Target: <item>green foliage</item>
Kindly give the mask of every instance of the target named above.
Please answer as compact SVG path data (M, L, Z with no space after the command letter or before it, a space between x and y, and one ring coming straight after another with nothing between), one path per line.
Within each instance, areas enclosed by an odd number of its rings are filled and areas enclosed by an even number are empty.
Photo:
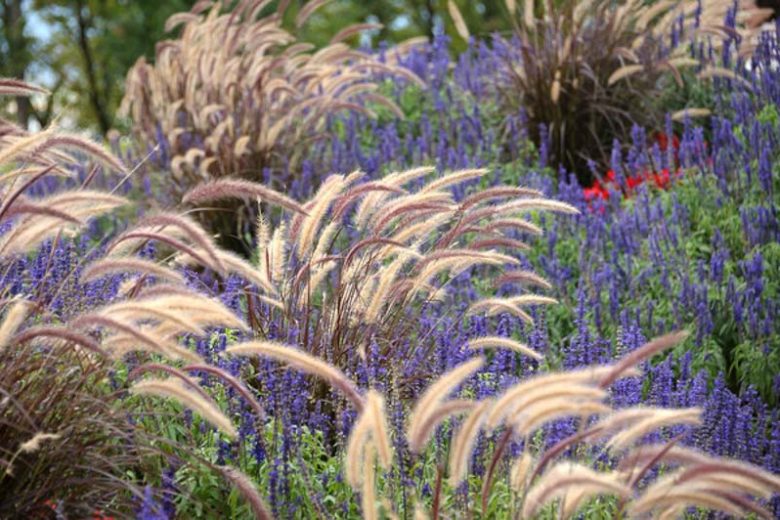
M384 27L363 37L375 45L381 42L397 43L413 37L425 36L432 40L437 27L441 27L455 42L454 51L463 51L468 43L458 36L448 12L446 0L388 0L368 2L357 0L331 2L323 8L301 32L303 39L322 46L328 43L328 38L346 24L368 22L377 22ZM495 0L466 2L461 0L456 3L467 21L471 35L485 38L495 32L508 29L505 6L503 0Z
M226 441L195 419L189 428L175 421L160 421L150 415L142 421L144 429L159 432L171 446L177 445L187 450L177 452L191 463L180 466L175 472L174 482L178 491L175 499L177 513L187 518L201 518L205 516L216 518L251 519L253 515L245 501L211 466L226 462L237 467L254 481L260 491L268 488L272 481L271 472L287 473L297 516L304 518L312 518L323 515L327 517L345 517L344 504L352 504L347 517L359 518L352 490L342 479L343 470L341 457L334 457L328 449L321 432L311 432L307 427L295 432L295 441L301 454L299 459L288 461L277 466L267 459L260 462L247 449L255 444L254 435L260 434L265 445L271 447L280 442L278 429L281 425L275 421L259 428L256 434L246 438L238 447L229 449L228 461L221 460L221 446ZM183 408L173 403L154 407L154 416L182 416ZM160 466L155 470L148 468L147 474L162 474L166 466ZM280 504L287 511L292 504ZM163 482L151 482L159 487ZM223 393L220 400L227 400Z
M31 65L36 66L39 77L48 78L45 85L54 93L51 100L57 110L66 110L72 123L79 128L94 129L103 134L115 126L114 115L122 96L124 77L128 69L139 57L152 55L156 44L164 35L164 21L173 13L189 9L195 0L168 0L162 3L149 0L135 0L129 3L118 0L34 0L25 10L25 16L35 15L50 33L45 38L35 42L39 49ZM52 116L50 104L48 117Z
M734 302L728 299L727 288L729 277L734 277L737 290L743 290L746 283L743 262L761 254L766 275L762 301L773 301L780 292L777 281L780 277L780 245L773 243L752 247L745 236L740 211L760 206L766 195L757 184L728 198L723 197L715 176L688 175L681 176L670 191L652 190L651 197L657 198L663 211L666 226L681 239L678 251L670 251L665 266L655 264L650 251L651 243L648 237L643 240L638 255L627 255L626 262L630 263L632 273L652 273L641 278L641 285L623 294L617 305L621 310L643 312L652 304L655 322L676 323L697 323L697 314L691 309L682 314L670 294L679 295L684 285L700 278L700 265L709 266L714 254L713 241L717 232L722 239L729 257L723 264L723 282L705 284L714 330L703 338L702 344L693 349L693 370L705 369L714 376L720 373L725 373L733 391L752 385L767 399L774 403L773 387L775 375L780 372L780 352L766 346L779 344L780 338L774 337L761 338L746 337L735 321ZM570 284L562 291L561 297L566 304L549 308L544 313L551 346L561 345L563 340L576 333L574 326L578 303L570 296L577 293L579 280L585 280L585 292L592 298L598 285L582 270L606 263L611 251L580 250L580 245L585 239L586 229L571 227L560 233L553 250L549 252L537 245L528 253L533 265L541 266L541 255L550 255L563 267L571 270ZM605 316L598 332L603 337L615 337L619 330L618 316ZM602 284L598 296L606 309L610 307L609 284ZM621 211L632 212L643 201L629 198L623 202ZM687 215L684 223L675 218L675 208ZM685 348L679 347L675 352L678 357L692 346L686 341ZM773 109L767 109L763 115L768 120L777 115ZM593 323L593 313L586 308L586 318ZM647 323L642 326L652 330L656 323ZM665 284L664 277L668 277L669 287Z

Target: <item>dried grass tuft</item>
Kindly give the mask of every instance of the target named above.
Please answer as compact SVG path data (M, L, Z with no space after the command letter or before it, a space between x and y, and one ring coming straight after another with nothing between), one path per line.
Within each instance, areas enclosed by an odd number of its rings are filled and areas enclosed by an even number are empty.
M48 94L47 90L41 87L13 78L0 78L0 96L28 96L40 93Z
M297 213L306 214L308 213L297 203L285 195L261 184L241 179L225 178L198 185L188 192L183 199L183 203L198 204L228 198L237 198L250 201L261 200L284 208Z
M687 338L688 334L685 330L668 334L652 340L641 347L633 351L618 362L611 372L604 377L600 383L602 388L608 387L628 370L656 354L673 347Z
M155 262L139 258L102 258L91 263L82 271L81 280L85 282L91 281L101 277L116 274L130 273L133 272L156 277L173 283L184 284L185 280L181 274L173 270L167 268Z
M0 325L0 350L7 347L12 336L22 324L27 316L31 306L30 302L23 300L19 300L12 303Z
M61 434L56 434L40 432L37 432L32 438L20 445L19 452L24 453L32 453L40 449L41 445L47 441L58 440L61 438Z
M538 147L545 140L552 168L563 166L567 172L575 172L582 186L589 186L593 181L588 164L589 159L605 168L609 167L613 142L631 142L631 127L662 128L666 113L654 100L666 92L671 83L682 84L685 70L695 65L703 67L698 78L724 78L749 88L748 82L739 75L708 63L696 64L689 58L691 47L735 45L738 53L749 57L751 40L756 33L742 15L757 12L751 2L741 2L736 30L723 28L723 20L731 4L720 0L703 0L697 3L676 0L652 2L597 0L564 0L553 2L526 0L521 10L511 2L510 19L512 36L496 39L496 75L489 85L496 91L505 114L515 114L522 109L527 118L526 125ZM675 44L670 46L669 35L673 33Z

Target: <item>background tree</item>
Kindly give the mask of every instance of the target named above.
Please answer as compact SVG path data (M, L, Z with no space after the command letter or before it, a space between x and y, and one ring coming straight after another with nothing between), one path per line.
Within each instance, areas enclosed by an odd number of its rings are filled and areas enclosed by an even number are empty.
M465 48L466 42L458 37L447 10L447 0L385 0L370 2L355 0L333 1L317 12L304 29L303 38L315 44L322 45L343 26L352 23L372 22L381 24L383 29L369 33L371 43L375 45L382 41L397 43L412 37L427 36L430 40L439 26L456 41L456 49ZM504 0L471 1L457 0L456 2L462 14L468 21L469 29L474 36L487 37L491 32L510 29Z
M26 127L33 122L45 127L56 115L61 126L85 128L104 134L113 127L122 127L124 122L115 120L115 113L123 94L124 82L128 70L141 55L152 59L156 42L169 37L164 30L165 21L172 14L190 9L196 0L5 0L0 0L0 75L24 79L44 86L54 93L47 98L17 99L11 112L4 114ZM342 28L353 23L379 23L383 27L352 38L351 45L376 45L380 42L396 43L415 36L433 36L439 26L452 37L455 51L464 49L467 43L457 35L447 11L447 0L332 0L315 14L300 31L301 39L322 47ZM473 36L483 38L494 32L508 29L506 9L503 0L466 1L456 0ZM297 11L310 0L292 0L285 25L292 29ZM275 9L275 1L267 9Z
M164 22L172 13L189 10L194 0L168 0L164 2L149 0L35 0L27 8L38 16L50 32L49 39L40 43L39 56L47 56L46 74L54 85L60 84L54 101L77 126L92 128L104 134L115 125L114 115L122 95L124 78L129 67L141 56L152 56L156 42L164 37Z
M0 17L2 24L0 31L0 76L10 77L24 80L34 56L32 49L34 42L25 32L26 21L23 15L24 7L22 0L1 0L0 5ZM26 128L32 109L29 97L19 96L14 99L12 108L17 123Z

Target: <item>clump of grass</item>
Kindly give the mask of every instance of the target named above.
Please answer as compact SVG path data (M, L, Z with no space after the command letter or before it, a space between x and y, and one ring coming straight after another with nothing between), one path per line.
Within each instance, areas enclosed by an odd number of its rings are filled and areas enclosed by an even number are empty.
M524 440L525 450L509 465L515 501L514 509L519 518L531 518L554 503L561 518L572 518L592 497L609 496L617 499L617 514L635 516L649 513L672 519L691 507L720 511L736 516L754 514L762 518L773 518L758 502L780 491L780 478L750 464L712 456L676 446L679 436L660 444L643 444L642 439L667 427L682 424L698 424L701 411L638 407L616 410L609 406L606 388L619 379L642 374L633 367L683 340L687 335L678 333L659 338L613 364L542 374L509 387L497 397L471 401L450 398L455 391L483 366L483 358L474 357L435 380L417 403L408 423L407 440L415 453L428 441L428 433L453 413L466 413L466 418L456 430L449 448L450 489L456 490L467 478L472 452L482 431L502 433L501 440L494 445L493 462L484 478L479 500L485 512L492 488L508 439ZM360 411L345 449L345 474L347 482L360 494L364 517L377 519L383 510L394 515L391 501L381 499L377 485L384 473L392 470L393 456L383 395L372 388L354 403ZM289 356L279 354L283 346L266 346L252 342L229 347L227 354L270 356L336 385L337 389L355 388L336 367L288 347ZM546 449L531 441L546 424L565 418L574 418L581 426L579 432ZM578 449L559 461L566 451L578 445L607 450L616 463L613 469L594 468L589 457L577 460ZM442 487L437 485L434 499L436 515L474 512L442 509ZM654 468L662 469L661 476L645 487L637 485ZM251 504L260 504L260 495L255 488L240 491ZM417 514L427 518L425 503L418 497ZM249 483L248 478L231 469L232 474Z
M734 29L723 27L723 18L733 3L718 0L651 2L597 0L552 2L528 0L522 3L506 0L513 37L497 39L498 72L494 83L506 112L525 111L529 133L537 145L545 150L552 166L562 165L586 186L593 179L588 160L609 168L614 141L629 144L633 125L656 130L662 129L667 108L656 103L674 82L682 86L686 77L722 77L730 72L700 57L693 59L688 44L692 41L706 41L716 48L742 41L748 42L754 31L740 25Z
M389 396L372 387L364 390L350 378L350 354L368 355L362 346L371 340L395 349L410 332L407 325L423 305L448 304L446 286L453 273L477 266L485 276L543 287L547 282L522 270L515 276L501 274L503 267L515 264L512 245L503 244L505 252L473 246L501 236L493 221L510 218L533 225L522 217L527 210L575 213L572 207L542 198L532 190L496 188L489 193L471 193L456 201L448 189L463 182L479 179L484 170L457 171L425 182L432 169L418 168L360 185L360 173L328 177L312 200L294 205L269 192L266 200L284 206L291 217L275 228L262 216L258 219L256 266L237 258L227 272L253 273L249 280L261 280L246 303L255 338L226 348L225 355L269 358L305 372L342 393L359 414L345 448L346 480L360 496L363 513L368 519L394 513L392 500L382 499L383 483L396 463L385 403ZM676 447L681 437L656 445L643 444L648 435L678 425L699 425L701 410L639 407L617 410L609 403L609 388L619 380L643 375L636 367L685 340L687 333L674 333L654 339L610 365L534 374L502 390L497 396L477 399L454 396L485 364L479 355L458 365L431 383L411 411L404 439L413 454L422 453L438 427L454 416L465 416L450 441L448 459L449 487L442 486L440 474L433 498L435 514L473 514L476 506L487 512L494 484L506 470L513 486L515 512L524 519L552 506L562 518L572 517L595 496L614 497L617 514L654 514L672 516L693 506L740 515L751 513L770 518L756 500L780 491L780 479L756 467ZM467 480L474 450L481 434L497 440L476 501L443 500L442 493L459 489ZM503 311L518 315L524 304L553 304L554 300L533 294L499 297L487 295L469 308L488 317ZM580 425L578 432L547 448L535 441L547 424L568 418ZM542 355L511 339L486 335L470 341L474 348L504 347L535 358ZM284 344L266 335L273 327L276 338L284 335L285 320L304 331L296 344ZM615 463L611 470L595 465L589 453L605 451ZM524 449L517 459L509 462L506 448L511 440L523 442ZM677 475L640 486L654 468ZM257 491L243 490L241 494L263 511ZM208 190L215 198L233 194L220 189L218 181ZM187 250L180 250L178 262L195 262ZM417 514L425 516L427 503L418 496ZM687 482L670 496L669 488L681 478ZM397 381L387 384L394 393ZM208 201L202 191L197 200ZM731 476L726 468L737 468Z
M633 366L657 352L659 343L668 349L684 338L686 334L671 334L641 349L645 356L629 355L615 365L546 374L508 388L501 396L476 401L455 434L450 447L449 467L452 490L465 481L474 446L481 431L503 427L504 439L515 437L525 440L526 448L513 464L512 477L519 518L532 518L549 503L557 503L560 518L571 518L591 498L602 494L619 498L618 514L640 515L650 513L666 518L676 518L691 506L718 511L740 517L750 514L769 519L773 516L756 499L767 499L780 491L780 478L753 465L703 454L674 446L679 438L657 445L643 445L640 439L667 426L698 423L700 410L647 409L640 407L616 411L606 404L607 394L600 389L615 380L615 371L620 369L620 378L637 373L626 371L626 365ZM454 389L483 364L480 358L474 358L459 366L433 383L419 401L410 421L409 434L413 436L440 407L445 408ZM583 425L594 424L552 446L533 455L532 435L546 424L565 417L574 417ZM605 446L617 460L617 469L607 471L590 467L588 461L556 460L566 449L581 443L594 447ZM369 478L358 468L376 468L362 462L365 456L375 455L375 451L362 452L356 448L348 451L346 466L350 484L364 495L376 493L365 489L366 482L374 484L380 475ZM376 410L365 407L354 426L350 444L361 442L371 447L370 439L383 437ZM646 487L638 488L637 483L655 467L677 469ZM492 465L484 480L481 499L483 511L489 500L496 465ZM378 511L375 500L362 506L375 509L364 514L374 518ZM503 454L504 441L496 445L494 461ZM561 398L562 388L575 388L576 392ZM369 398L380 399L370 390Z
M325 382L317 391L327 400L324 409L335 415L338 404L330 399L328 385L335 387L357 410L372 410L372 437L352 444L362 454L358 468L372 463L374 453L389 465L389 432L379 426L384 420L384 399L377 394L361 395L361 389L348 378L367 355L366 346L372 341L380 342L386 360L393 349L410 348L405 340L413 336L417 316L425 306L451 304L447 286L459 273L474 268L487 277L498 277L506 267L520 264L510 253L527 245L507 234L518 230L540 232L527 216L536 212L578 213L572 206L543 198L539 191L520 187L499 187L468 193L458 201L455 193L467 183L473 187L488 171L483 169L468 169L435 176L434 168L423 167L392 174L378 181L366 182L362 173L329 176L310 200L298 203L266 186L230 177L199 185L184 197L187 202L201 204L228 198L258 197L264 206L257 223L255 263L218 249L205 249L171 220L157 222L163 229L132 228L109 244L109 256L90 271L101 272L150 239L175 252L176 263L204 266L222 275L235 274L245 279L247 318L255 339L226 349L225 355L267 357L318 376ZM501 307L498 302L518 310L527 305L552 303L552 299L526 294L507 302L488 301L483 310L491 314ZM188 401L168 390L149 388L161 382L140 382L137 391L175 398L186 405ZM275 338L284 337L287 328L307 330L298 345L286 345ZM522 270L512 281L519 284L547 285L543 279ZM195 408L224 427L221 413L213 404L207 409L199 399ZM278 207L289 216L274 227L265 215ZM180 391L190 385L181 375L164 369L176 379L165 382ZM523 350L519 342L494 340L491 344L476 344L482 348L498 345ZM111 316L121 316L123 303L109 307ZM426 437L441 419L430 419ZM142 317L159 320L165 317L149 312ZM514 225L492 225L509 219ZM106 329L117 328L115 323L104 322ZM374 485L360 481L366 490ZM130 332L119 330L122 339ZM114 348L111 334L107 346ZM529 349L538 360L543 356Z
M201 2L191 12L172 15L167 24L167 30L179 29L180 37L158 44L154 65L141 58L129 72L121 110L132 119L134 133L139 143L152 148L162 140L170 162L170 176L163 185L178 196L206 180L235 175L254 181L262 181L264 169L286 167L294 171L308 146L326 136L325 119L344 110L373 116L373 112L361 99L388 106L397 114L401 112L390 100L375 93L377 73L388 73L414 81L420 81L404 69L384 64L346 45L342 39L361 27L347 28L335 36L331 44L315 51L281 26L288 2L281 2L269 12L266 1L253 0L235 3L231 10L229 5L218 1L208 11ZM234 212L210 212L204 223L208 228L216 230L239 251L244 232L235 225L240 221ZM296 22L299 28L323 2L310 2L297 16Z
M527 246L514 231L538 228L527 218L531 212L578 213L572 206L542 198L538 191L519 187L496 187L467 194L462 200L455 200L454 188L477 181L488 172L483 169L460 170L436 177L433 168L424 167L391 174L378 181L365 182L361 173L329 176L309 201L296 203L266 187L228 178L195 188L184 200L204 202L250 194L260 196L268 212L275 204L291 216L275 227L261 214L257 228L256 262L252 264L234 257L224 262L228 272L244 277L253 286L247 301L248 320L260 340L274 340L265 332L273 328L277 337L286 335L285 328L301 328L306 331L298 345L305 353L317 355L326 352L346 374L353 371L371 341L379 342L384 358L401 355L424 307L452 305L447 286L461 273L475 269L487 279L517 272L511 281L546 286L546 281L525 271L510 271L520 263L511 253ZM556 301L539 295L524 294L504 299L488 297L474 304L467 312L494 314L508 309L532 322L524 308ZM195 262L205 252L182 251L178 258L182 263ZM522 350L523 346L506 338L500 345ZM231 188L238 182L244 187L239 191ZM496 225L511 221L513 226Z
M0 516L7 518L49 517L55 511L84 518L96 512L129 511L129 492L121 478L137 454L128 425L112 406L118 397L107 384L109 365L96 354L100 349L94 339L58 325L42 323L48 311L32 294L13 298L6 291L0 297L0 498ZM106 213L126 203L121 197L97 192L84 187L40 198L30 197L28 187L49 176L71 177L71 165L78 164L72 152L84 155L109 168L125 171L120 161L90 140L49 129L36 133L29 133L3 120L0 124L0 221L3 231L0 241L0 259L5 270L10 269L12 261L34 250L45 241L62 240L82 229L89 219ZM0 79L0 94L27 95L42 90L15 80Z
M127 420L126 392L114 389L112 372L129 352L141 360L188 360L198 371L204 362L194 351L180 344L181 336L204 334L206 328L217 325L242 329L244 323L219 302L185 289L182 274L137 254L151 240L177 251L188 251L212 270L226 270L211 239L201 227L181 214L161 213L144 218L108 245L105 256L90 254L76 266L50 261L44 268L44 278L54 269L67 269L56 276L80 287L102 277L110 284L123 278L119 295L109 302L98 299L59 314L48 308L53 300L68 297L65 282L58 283L51 298L43 299L41 291L13 296L8 283L0 294L0 518L38 518L58 514L81 518L97 514L132 515L134 498L142 494L127 477L158 451L150 437ZM40 197L32 196L36 182L56 176L72 182L74 168L85 157L104 167L127 173L121 161L92 141L50 129L33 134L0 120L0 261L5 279L20 275L13 267L47 241L55 252L58 245L79 234L91 219L104 215L127 203L124 198L90 189L91 174L79 187ZM205 418L234 434L233 426L204 393L188 396L197 385L178 378L175 383L146 380L133 387L134 393L174 395L197 407ZM23 95L41 90L15 80L0 79L0 93ZM241 384L227 376L226 382L251 397Z

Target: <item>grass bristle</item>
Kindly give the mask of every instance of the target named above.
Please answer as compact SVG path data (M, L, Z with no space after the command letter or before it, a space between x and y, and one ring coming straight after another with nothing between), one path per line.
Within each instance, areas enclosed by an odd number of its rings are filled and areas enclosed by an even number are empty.
M571 489L587 490L590 495L604 494L625 497L629 495L630 491L625 485L621 483L616 475L597 472L587 467L568 462L558 464L532 485L525 499L522 511L523 517L532 518L543 506L556 499L561 498Z
M477 357L461 364L444 374L426 390L424 394L418 399L411 413L411 418L407 432L407 439L420 439L424 438L423 432L427 429L425 426L430 416L434 414L436 409L453 391L461 383L484 365L484 359Z
M357 408L362 409L365 401L355 386L342 372L335 367L315 357L289 346L268 341L254 341L234 345L226 349L227 353L235 355L258 355L268 357L287 364L297 369L322 378L341 391Z

